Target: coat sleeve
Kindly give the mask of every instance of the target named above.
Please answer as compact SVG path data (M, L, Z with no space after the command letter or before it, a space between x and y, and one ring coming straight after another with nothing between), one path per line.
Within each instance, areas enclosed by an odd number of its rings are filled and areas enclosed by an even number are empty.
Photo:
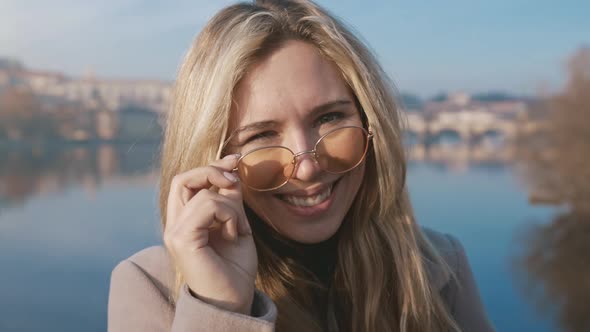
M451 236L447 235L451 243L456 254L456 257L454 269L457 279L452 285L451 309L453 317L458 324L462 331L468 332L475 331L482 332L495 331L485 312L474 277L463 247L459 241Z
M131 331L162 332L167 331L179 332L190 331L219 331L223 332L238 331L273 331L277 313L276 305L265 295L256 289L252 311L252 316L226 311L204 302L190 295L186 285L182 286L176 306L172 305L155 280L140 267L131 261L125 260L118 264L112 272L108 306L108 332Z

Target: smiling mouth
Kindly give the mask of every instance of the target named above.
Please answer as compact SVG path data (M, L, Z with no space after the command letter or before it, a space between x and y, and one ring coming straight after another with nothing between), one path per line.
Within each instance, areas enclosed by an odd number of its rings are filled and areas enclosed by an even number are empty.
M331 195L334 184L335 183L331 183L326 189L319 193L315 195L309 196L305 196L286 195L284 194L278 195L277 194L278 198L291 205L299 207L311 207L320 204L328 199Z
M329 184L322 192L317 193L313 195L305 196L300 195L278 194L274 196L288 204L295 207L304 208L314 207L323 203L331 197L335 186L338 184L341 179L339 179Z

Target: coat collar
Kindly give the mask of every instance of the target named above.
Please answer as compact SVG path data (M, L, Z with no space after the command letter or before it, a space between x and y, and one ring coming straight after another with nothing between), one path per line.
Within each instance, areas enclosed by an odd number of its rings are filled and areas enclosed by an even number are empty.
M442 290L449 282L451 278L451 274L450 271L439 264L431 261L427 261L425 265L427 272L432 284L435 286L438 291Z

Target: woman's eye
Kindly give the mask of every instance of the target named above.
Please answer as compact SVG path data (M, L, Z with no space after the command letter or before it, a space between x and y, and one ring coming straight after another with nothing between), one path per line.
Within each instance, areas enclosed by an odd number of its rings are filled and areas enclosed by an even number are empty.
M342 119L343 117L344 119L344 114L339 112L332 112L323 115L318 118L318 123L321 124L337 121Z
M252 136L251 136L247 139L246 139L244 144L252 142L258 140L262 139L269 138L275 135L276 133L272 131L267 131L259 133L258 133Z

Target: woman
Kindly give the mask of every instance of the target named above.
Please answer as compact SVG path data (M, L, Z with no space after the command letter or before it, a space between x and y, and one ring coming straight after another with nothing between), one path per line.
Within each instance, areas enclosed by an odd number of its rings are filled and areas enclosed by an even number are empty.
M310 1L264 1L227 7L214 17L196 39L179 70L163 148L160 202L165 247L150 247L122 262L113 270L109 306L109 329L113 331L349 331L491 331L462 248L455 238L419 228L414 220L405 185L405 166L399 110L390 83L370 52L338 21Z

